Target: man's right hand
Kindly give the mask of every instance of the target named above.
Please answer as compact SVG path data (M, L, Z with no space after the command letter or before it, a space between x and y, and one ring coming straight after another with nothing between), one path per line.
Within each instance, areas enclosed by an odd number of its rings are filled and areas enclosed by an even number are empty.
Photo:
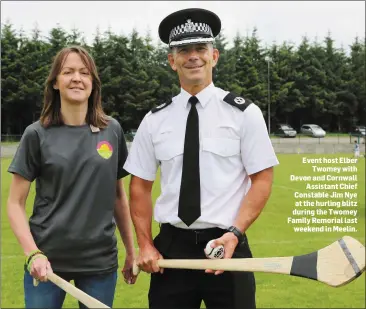
M159 267L157 262L159 259L163 259L162 255L159 252L154 246L149 244L143 247L140 247L139 252L139 254L136 260L136 263L139 268L144 271L148 273L152 273L157 272L163 273L163 269Z
M46 282L47 280L47 274L48 272L52 272L52 269L50 263L47 258L43 255L40 254L38 257L36 256L32 263L30 267L30 275L36 279L42 282Z

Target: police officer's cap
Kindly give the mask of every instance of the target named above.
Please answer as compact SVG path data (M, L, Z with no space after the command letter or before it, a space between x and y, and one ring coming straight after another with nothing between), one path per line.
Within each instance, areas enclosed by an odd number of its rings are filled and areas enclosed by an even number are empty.
M214 13L205 9L195 8L186 9L175 12L163 19L159 26L159 33L160 39L171 47L192 44L213 42L215 37L220 33L221 27L221 22L218 16Z

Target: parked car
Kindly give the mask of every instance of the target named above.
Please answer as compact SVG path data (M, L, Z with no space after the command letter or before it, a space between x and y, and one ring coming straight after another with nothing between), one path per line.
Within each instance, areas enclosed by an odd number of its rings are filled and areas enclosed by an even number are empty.
M364 126L353 126L350 133L351 136L364 137L365 137L366 133L366 127Z
M134 138L136 134L137 130L136 129L132 129L130 132L130 133L132 136Z
M135 136L137 131L136 129L132 129L132 130L126 132L125 136L127 141L128 141L132 142Z
M325 137L326 133L319 125L313 124L305 124L303 125L302 125L300 130L302 134L307 135L312 137L316 137L320 138L321 137Z
M297 131L290 126L291 125L285 124L278 124L275 130L274 135L282 137L296 137L297 132L295 132Z

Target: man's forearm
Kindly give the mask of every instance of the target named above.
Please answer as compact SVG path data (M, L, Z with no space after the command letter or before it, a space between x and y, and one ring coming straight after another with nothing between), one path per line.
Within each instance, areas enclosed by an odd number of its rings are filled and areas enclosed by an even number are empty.
M138 244L140 248L150 245L153 246L152 231L151 227L152 225L152 205L151 190L147 190L144 186L141 186L141 179L138 183L132 179L131 183L130 194L130 199L131 217L135 228L137 239Z
M265 206L269 198L271 193L272 183L272 169L265 172L265 177L261 177L253 181L251 187L248 192L243 201L240 208L233 225L235 226L244 233L258 217Z

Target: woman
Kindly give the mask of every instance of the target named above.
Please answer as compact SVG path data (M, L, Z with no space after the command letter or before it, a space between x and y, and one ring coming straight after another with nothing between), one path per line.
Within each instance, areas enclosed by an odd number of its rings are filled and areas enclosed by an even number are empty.
M122 168L127 156L127 149L122 128L117 121L104 113L101 104L101 84L94 61L85 49L78 47L63 48L56 56L45 85L43 109L39 120L26 128L16 153L8 171L13 174L8 201L8 215L11 227L26 256L24 280L25 302L27 308L61 308L65 297L65 292L47 280L47 272L53 271L68 281L74 280L76 286L91 296L112 307L116 283L118 266L117 241L114 234L116 224L126 248L126 260L122 272L126 282L132 284L137 280L132 274L132 266L134 258L134 245L128 204L122 180L128 173ZM31 182L36 179L36 192L33 211L28 223L25 207ZM42 282L37 287L33 286L33 277Z

